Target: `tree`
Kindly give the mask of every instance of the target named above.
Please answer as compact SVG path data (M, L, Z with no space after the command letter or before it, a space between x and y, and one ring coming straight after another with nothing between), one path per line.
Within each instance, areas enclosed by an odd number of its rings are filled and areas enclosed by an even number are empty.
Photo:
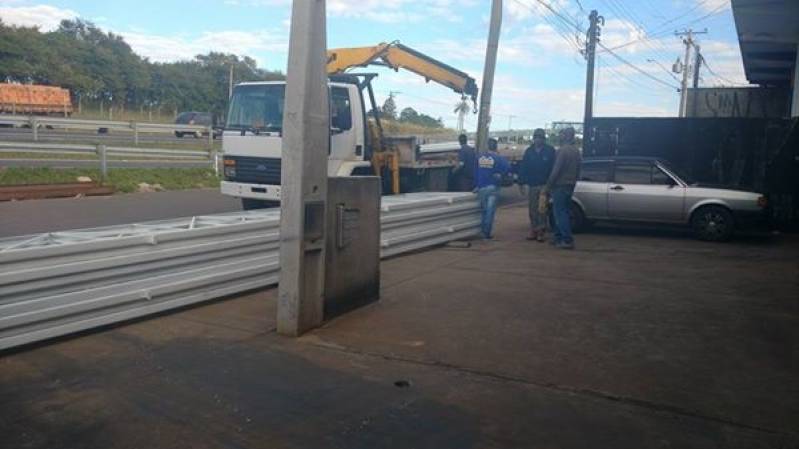
M393 94L390 94L388 98L385 101L382 107L381 113L381 118L385 118L391 120L397 120L397 112L396 105L394 99Z

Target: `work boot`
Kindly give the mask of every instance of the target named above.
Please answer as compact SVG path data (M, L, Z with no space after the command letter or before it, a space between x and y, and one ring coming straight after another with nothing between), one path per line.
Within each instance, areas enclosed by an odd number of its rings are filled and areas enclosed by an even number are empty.
M575 248L574 243L571 243L561 242L554 245L559 249L572 250Z
M535 230L533 230L531 229L528 234L527 239L528 240L532 241L533 240L537 240L540 238L540 234Z

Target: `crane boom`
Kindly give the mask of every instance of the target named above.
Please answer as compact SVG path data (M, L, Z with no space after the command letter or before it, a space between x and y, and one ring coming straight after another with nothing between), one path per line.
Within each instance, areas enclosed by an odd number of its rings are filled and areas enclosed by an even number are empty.
M397 71L401 68L405 69L424 77L426 81L434 81L453 90L458 93L471 97L475 105L477 101L478 89L475 80L467 74L395 41L390 43L381 43L376 46L332 49L328 50L327 74L340 74L353 67L364 67L370 65L381 65L389 67Z

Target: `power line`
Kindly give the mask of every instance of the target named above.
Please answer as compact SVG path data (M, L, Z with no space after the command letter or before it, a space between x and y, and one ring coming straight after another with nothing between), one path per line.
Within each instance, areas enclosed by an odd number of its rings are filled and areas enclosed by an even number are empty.
M709 64L706 58L703 56L701 57L705 68L715 77L720 80L734 86L749 86L746 84L734 82L726 78L721 76L714 71Z
M628 66L635 70L646 77L663 85L670 87L674 89L678 89L677 87L641 69L635 65L625 59L613 51L604 46L602 43L597 44L604 49L618 60Z

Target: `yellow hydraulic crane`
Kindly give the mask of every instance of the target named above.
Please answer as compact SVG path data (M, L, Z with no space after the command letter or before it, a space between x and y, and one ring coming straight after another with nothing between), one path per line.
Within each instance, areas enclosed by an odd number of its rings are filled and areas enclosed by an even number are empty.
M347 70L357 67L366 67L372 65L388 67L396 71L402 68L423 77L427 82L433 81L451 89L465 98L471 98L476 112L478 92L476 81L467 74L404 45L396 41L388 43L381 43L375 46L331 49L327 51L327 71L329 75L344 74ZM371 160L375 173L379 175L384 167L388 167L392 175L392 193L399 193L399 155L396 149L385 148L383 131L379 116L375 114L374 117L377 128L370 130L377 145ZM371 84L371 76L365 78L373 111L377 111Z
M365 67L371 65L377 65L389 67L397 71L401 68L405 69L424 77L426 81L433 81L450 88L456 92L470 97L476 105L478 90L475 80L467 74L450 66L421 53L396 41L389 43L381 43L376 46L332 49L327 52L328 59L327 66L328 74L338 74L354 67Z

